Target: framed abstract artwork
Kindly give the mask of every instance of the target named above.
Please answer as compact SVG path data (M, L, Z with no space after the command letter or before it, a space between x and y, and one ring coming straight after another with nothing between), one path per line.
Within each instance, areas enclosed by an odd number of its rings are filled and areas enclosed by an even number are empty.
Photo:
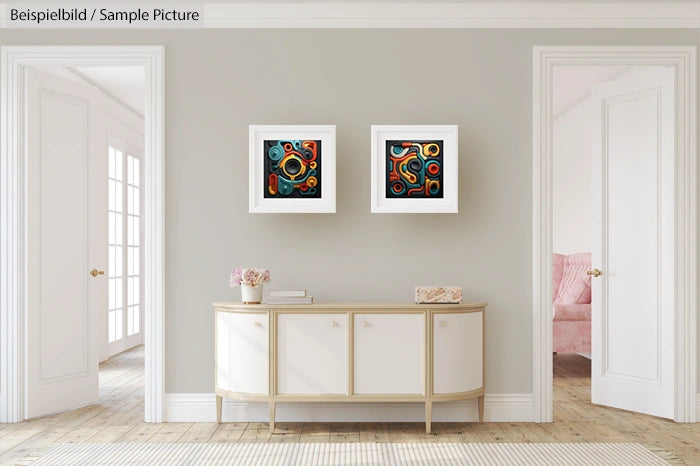
M458 125L372 125L371 130L372 135L371 148L371 213L458 213Z
M250 125L249 130L249 213L335 213L335 125Z

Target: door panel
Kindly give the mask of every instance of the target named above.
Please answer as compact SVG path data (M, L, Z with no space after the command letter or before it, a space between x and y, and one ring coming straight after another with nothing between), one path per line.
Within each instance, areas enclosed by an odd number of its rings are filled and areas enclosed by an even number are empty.
M360 394L424 394L425 390L425 327L424 314L354 314L354 392Z
M217 386L225 390L242 393L257 394L268 394L269 390L268 363L269 356L268 329L268 314L237 314L221 312L216 312L217 376Z
M94 403L98 397L95 307L106 300L106 283L103 276L91 277L88 273L92 266L104 270L104 244L98 249L93 236L105 232L106 214L94 200L105 199L102 192L107 182L95 181L94 173L101 165L93 159L96 144L94 135L95 97L92 88L30 69L28 73L27 127L28 171L28 265L27 380L26 416L30 418Z
M463 392L479 389L483 386L482 366L483 362L483 313L479 312L472 313L440 313L434 314L433 323L433 335L434 393L439 394Z
M659 161L657 121L659 110L659 88L606 100L607 133L607 208L608 214L607 249L613 253L607 255L606 265L607 307L604 372L659 381L658 366L659 339L657 322L659 318L658 249L659 236L656 207L660 188L657 181L657 168ZM637 338L628 338L629 333Z
M347 390L346 378L347 374L347 331L346 316L342 314L279 314L277 328L278 393L283 394L345 394Z
M593 170L594 232L601 232L593 241L593 266L603 270L603 275L592 279L592 354L592 402L673 419L674 324L673 267L674 249L674 73L673 68L639 66L620 78L597 87L593 92L594 124Z

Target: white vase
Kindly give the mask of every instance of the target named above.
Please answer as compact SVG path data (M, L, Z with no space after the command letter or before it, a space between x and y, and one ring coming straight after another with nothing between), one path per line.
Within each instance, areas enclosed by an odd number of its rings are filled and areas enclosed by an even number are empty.
M248 304L260 304L262 300L263 290L263 286L262 284L256 287L253 287L245 285L241 285L241 295L243 303Z

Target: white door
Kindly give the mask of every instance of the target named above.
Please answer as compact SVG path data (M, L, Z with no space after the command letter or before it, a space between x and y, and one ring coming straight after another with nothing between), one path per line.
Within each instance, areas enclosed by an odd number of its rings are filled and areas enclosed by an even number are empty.
M424 314L354 314L354 392L358 394L425 394L425 345L425 321Z
M107 265L106 242L106 157L97 150L95 132L96 100L91 87L31 69L28 73L27 101L28 199L28 313L27 318L26 417L30 418L95 403L98 398L98 367L96 334L99 311L107 305L107 283L105 275L91 276L90 270L104 271Z
M593 232L592 266L603 272L592 280L592 399L593 403L669 418L674 418L674 100L674 69L669 67L637 67L620 78L597 87L592 94L594 126L593 149Z
M347 394L347 319L345 314L290 314L280 313L277 318L277 354L278 394Z

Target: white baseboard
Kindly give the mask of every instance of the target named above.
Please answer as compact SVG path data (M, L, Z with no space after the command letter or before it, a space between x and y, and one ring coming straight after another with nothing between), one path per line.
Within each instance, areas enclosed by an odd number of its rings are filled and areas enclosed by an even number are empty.
M99 362L101 363L108 359L111 356L109 352L109 346L108 344L104 344L99 346L98 350L99 358Z
M368 403L340 402L322 403L318 402L298 403L278 403L276 409L276 421L281 422L421 422L425 420L424 403ZM216 399L214 394L193 394L171 393L165 395L165 422L216 422ZM531 394L486 394L484 406L484 420L488 422L530 422L533 418L533 402ZM234 401L224 399L222 411L222 422L268 422L268 403ZM433 422L474 422L478 420L477 400L466 400L451 402L433 402Z

